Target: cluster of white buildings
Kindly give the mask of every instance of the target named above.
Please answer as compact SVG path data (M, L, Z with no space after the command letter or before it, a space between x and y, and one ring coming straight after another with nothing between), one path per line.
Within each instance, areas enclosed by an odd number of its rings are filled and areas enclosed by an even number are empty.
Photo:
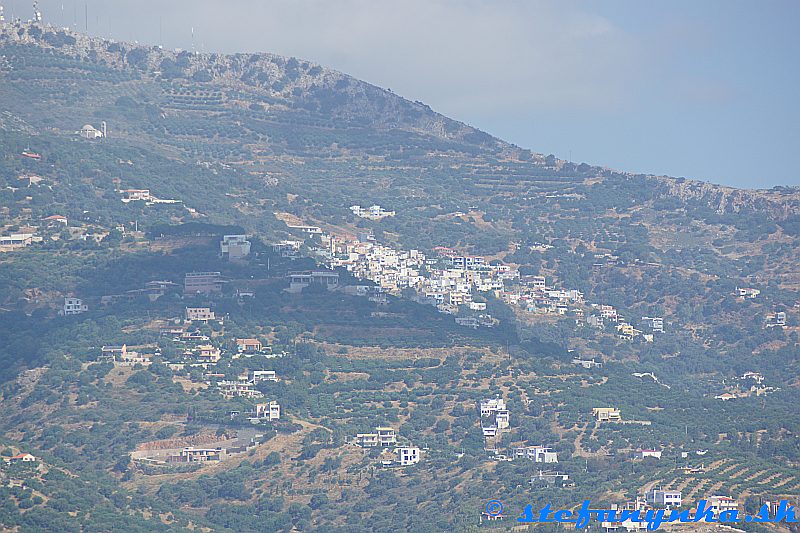
M764 396L779 391L780 387L764 386L764 377L761 373L749 371L736 378L732 386L727 387L726 392L714 396L715 400L727 401L739 398L744 398L754 396Z
M663 317L642 317L643 327L648 329L650 333L645 333L622 319L617 310L612 305L585 302L584 294L576 289L561 289L549 286L545 276L525 276L520 278L512 290L502 291L498 296L506 303L510 305L522 306L532 313L571 316L579 322L583 321L591 327L603 330L613 325L615 334L622 340L631 340L639 335L649 342L653 341L653 334L664 332Z
M641 317L648 334L623 321L614 306L602 304L587 304L581 290L548 286L545 276L521 276L518 270L496 261L490 262L485 257L460 255L456 250L440 246L433 249L435 255L431 257L416 249L404 250L378 243L370 233L349 238L331 235L314 226L314 234L319 236L320 246L312 249L331 269L344 268L358 278L373 281L382 293L397 295L408 289L413 289L416 301L436 306L440 312L452 315L459 325L472 328L491 327L499 322L486 312L486 301L480 294L490 294L510 305L524 307L528 312L572 316L579 322L585 321L590 326L604 330L608 324L613 324L617 336L626 341L642 334L646 341L652 341L654 333L664 333L663 317ZM338 285L338 276L333 272L313 272L290 273L290 292L298 292L310 284L321 283L330 288ZM285 241L272 246L275 250L293 257L300 248L300 241ZM305 226L288 226L305 231Z
M205 371L203 382L226 398L240 397L254 399L262 398L263 394L258 388L259 383L267 381L277 382L279 379L274 370L249 370L233 379L227 379L223 373L217 373L214 369L223 358L228 356L232 359L247 358L271 358L283 355L282 353L275 354L270 346L265 346L258 338L237 338L228 345L221 343L214 344L209 336L189 325L177 323L161 327L161 333L184 345L181 361L164 363L174 370L179 371L200 367ZM186 307L186 322L197 323L204 323L218 318L210 307ZM280 408L277 403L271 402L266 404L271 411L268 417L256 407L249 420L275 420Z
M646 329L649 333L635 327L620 316L617 310L613 306L602 304L591 304L589 314L586 318L586 322L589 326L604 330L608 326L613 324L615 332L618 338L629 341L641 335L644 340L648 342L652 342L656 333L664 333L664 321L663 317L655 317L641 316L641 327Z
M319 251L331 268L344 268L359 278L372 281L380 288L380 292L397 295L406 289L413 289L419 302L436 306L440 312L459 316L456 322L467 327L491 326L497 322L491 316L480 312L486 310L486 302L474 301L476 293L494 291L497 295L504 289L504 281L519 278L518 272L505 265L490 265L481 257L459 256L444 248L438 249L440 257L430 258L418 250L398 250L375 242L368 237L348 240L325 234L321 237L325 249Z
M648 511L662 509L668 511L665 516L669 516L671 511L682 507L683 503L681 491L677 490L666 490L656 486L643 496L639 496L634 500L621 504L611 504L610 510L614 511L613 515L606 516L601 525L604 531L615 531L619 530L632 531L645 531L649 528L645 515ZM706 505L704 509L711 511L714 517L718 519L722 513L739 510L739 504L735 499L722 495L712 495L706 499ZM696 509L686 510L686 517L691 520L695 517ZM768 507L772 512L774 505L767 501Z
M571 314L579 318L583 316L582 305L584 301L584 294L576 289L559 289L547 286L545 276L526 276L519 278L519 283L515 286L514 290L502 292L500 296L503 301L511 305L523 306L530 312L541 314L553 314L564 315Z

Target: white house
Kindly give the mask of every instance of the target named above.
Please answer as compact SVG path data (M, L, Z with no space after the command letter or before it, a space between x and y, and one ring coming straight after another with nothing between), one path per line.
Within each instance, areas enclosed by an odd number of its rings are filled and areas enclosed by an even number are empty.
M64 300L64 304L60 314L64 316L75 315L83 313L88 311L88 305L84 304L82 300L78 298L70 297L66 297Z
M248 380L255 384L262 381L271 381L275 382L280 381L276 374L275 370L253 370L248 373Z
M247 239L247 235L225 235L220 243L220 250L222 256L234 261L247 257L250 253L251 244Z
M663 317L651 317L643 316L642 321L655 333L664 333L663 324Z
M11 463L15 463L19 462L28 463L36 462L36 457L29 453L21 453L8 458L7 462Z
M538 463L558 463L557 453L553 452L551 448L542 446L529 446L527 447L518 447L514 449L514 458L525 458Z
M267 403L258 403L255 407L255 421L272 421L279 420L281 415L280 406L276 401L271 401Z
M650 457L653 458L660 459L663 451L651 449L642 449L637 452L638 457L642 459Z
M738 510L738 502L730 497L718 495L713 495L708 500L709 507L713 512L716 517L723 512L728 511Z
M201 321L206 322L210 320L215 320L215 314L210 308L206 307L185 307L186 317L187 321Z
M480 401L480 412L482 417L490 416L498 411L506 410L506 405L503 399L499 398L493 399L485 399Z
M400 447L395 449L395 453L397 458L397 462L402 466L408 466L419 463L420 457L420 451L418 447Z
M646 500L648 504L654 507L675 508L682 506L682 495L681 491L671 490L663 490L655 488L646 494Z
M76 134L83 138L91 140L101 138L105 136L105 122L102 123L103 130L99 130L88 124L84 125Z

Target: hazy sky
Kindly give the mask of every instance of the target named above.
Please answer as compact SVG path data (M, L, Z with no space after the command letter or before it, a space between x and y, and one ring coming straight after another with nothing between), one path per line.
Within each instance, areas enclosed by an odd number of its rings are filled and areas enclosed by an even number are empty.
M84 27L86 5L90 34L191 49L193 28L195 49L220 52L267 51L316 61L405 96L523 147L577 161L630 170L682 176L738 186L800 185L795 159L800 157L800 105L797 98L800 79L800 1L679 0L551 1L481 0L225 0L40 0L46 23ZM32 1L3 1L7 14L29 19Z

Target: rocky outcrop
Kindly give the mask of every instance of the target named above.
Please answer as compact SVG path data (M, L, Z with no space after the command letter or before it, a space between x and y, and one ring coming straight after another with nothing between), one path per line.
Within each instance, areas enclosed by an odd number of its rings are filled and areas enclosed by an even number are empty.
M748 211L762 212L768 215L772 220L784 220L791 216L800 214L800 188L778 187L768 190L760 189L756 190L740 189L698 181L665 177L657 177L664 187L665 195L677 198L685 203L691 201L700 202L719 214L738 213Z

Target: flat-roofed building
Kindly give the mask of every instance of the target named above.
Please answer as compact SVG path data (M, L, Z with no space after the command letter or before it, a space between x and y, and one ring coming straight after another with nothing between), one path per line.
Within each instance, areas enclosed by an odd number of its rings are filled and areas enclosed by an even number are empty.
M408 466L419 463L420 458L420 451L418 447L400 447L395 449L396 459L400 466Z
M80 298L70 297L66 297L64 300L64 304L60 314L64 316L75 315L83 313L88 311L88 305L84 304Z
M255 409L255 418L260 421L271 421L280 420L281 412L280 406L277 401L271 401L269 402L256 404Z
M621 414L619 409L608 407L603 407L601 408L593 408L592 412L597 421L602 422L606 421L615 422L621 421Z
M663 490L659 488L655 488L646 494L646 500L648 504L654 507L677 508L682 505L682 495L681 491L675 490Z
M212 294L221 292L223 284L220 272L190 272L185 275L184 286L184 293L188 295L191 294Z
M222 448L204 448L184 447L178 456L173 456L168 459L172 462L203 462L220 461L224 458L225 452Z
M216 319L215 314L209 307L188 307L185 309L186 315L186 319L190 321L200 321L205 322Z
M305 271L301 272L290 272L287 276L289 279L289 287L286 291L295 293L300 292L305 288L312 285L318 285L330 290L338 287L339 275L337 272L327 271Z
M222 256L234 261L243 259L250 255L251 244L247 239L247 235L225 235L220 243L220 248Z

